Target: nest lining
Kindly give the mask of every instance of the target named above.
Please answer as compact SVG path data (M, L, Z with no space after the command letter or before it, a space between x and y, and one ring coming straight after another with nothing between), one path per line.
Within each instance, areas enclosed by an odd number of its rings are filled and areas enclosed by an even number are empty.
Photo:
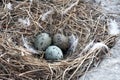
M1 23L0 32L0 46L1 50L0 57L0 78L3 79L18 79L22 80L25 79L32 80L30 79L51 80L77 80L77 79L99 63L105 54L104 49L97 49L93 51L88 50L85 52L83 51L88 44L93 41L96 42L102 42L110 48L112 47L115 41L116 36L112 36L108 34L107 25L106 26L107 21L100 18L105 15L101 13L99 8L88 3L83 3L78 0L78 4L74 4L76 5L72 7L66 13L62 14L62 11L65 11L65 9L76 2L72 1L74 2L67 0L62 2L61 0L49 2L43 1L33 1L32 3L26 0L27 1L16 1L12 0L11 2L13 5L13 10L9 10L4 8L4 4L1 4L0 7L1 14L0 15L0 25ZM28 39L28 41L29 45L33 46L34 38L38 33L45 32L49 33L52 36L58 32L59 30L63 30L64 35L76 34L77 35L79 40L77 48L75 52L70 56L63 60L53 62L51 61L47 61L43 58L44 54L44 52L38 52L42 55L31 55L32 53L24 47L24 45L22 41L22 36L23 36ZM18 20L19 18L24 19L28 18L30 21L30 25L25 24L21 24ZM49 11L52 11L48 13L47 14L45 17L45 13ZM4 1L4 3L9 3L9 0L8 1ZM43 15L44 15L44 19L42 20Z

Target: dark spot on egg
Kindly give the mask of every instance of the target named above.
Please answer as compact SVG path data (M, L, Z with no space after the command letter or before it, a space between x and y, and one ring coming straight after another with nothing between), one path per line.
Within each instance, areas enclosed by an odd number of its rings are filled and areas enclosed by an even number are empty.
M42 47L43 43L43 42L41 42L40 44Z
M41 39L44 40L44 38Z
M52 53L48 54L51 56L52 56Z
M44 50L44 48L40 48L43 50Z

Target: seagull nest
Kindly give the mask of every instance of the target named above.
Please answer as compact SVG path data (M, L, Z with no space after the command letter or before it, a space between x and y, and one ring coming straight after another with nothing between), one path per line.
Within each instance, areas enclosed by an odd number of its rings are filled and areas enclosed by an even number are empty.
M78 79L93 67L97 67L102 59L103 59L105 55L109 55L109 49L113 46L115 42L116 36L111 36L108 31L107 20L109 17L101 13L101 9L97 6L95 6L91 4L82 2L78 0L45 0L32 0L2 0L0 3L0 57L0 79L9 80L7 79L20 80L33 80L31 79L40 80L76 80ZM43 32L49 33L52 36L60 31L61 31L67 36L73 35L77 36L78 42L76 42L77 47L76 47L74 52L70 52L71 54L62 60L52 61L45 60L44 55L44 51L35 50L33 45L35 36L40 33Z

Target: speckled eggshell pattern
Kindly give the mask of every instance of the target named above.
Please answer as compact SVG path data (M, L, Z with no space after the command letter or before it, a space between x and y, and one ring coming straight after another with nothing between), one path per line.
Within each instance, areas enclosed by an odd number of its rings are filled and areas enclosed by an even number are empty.
M50 38L49 34L45 33L42 33L38 35L35 40L35 47L39 50L46 50L46 47L47 49L50 45L52 41L51 36Z
M66 51L69 47L69 45L68 38L62 34L55 34L53 38L53 44L57 46L63 50Z
M55 46L50 46L46 49L45 54L45 59L50 60L59 60L63 59L63 53L61 49L59 47Z

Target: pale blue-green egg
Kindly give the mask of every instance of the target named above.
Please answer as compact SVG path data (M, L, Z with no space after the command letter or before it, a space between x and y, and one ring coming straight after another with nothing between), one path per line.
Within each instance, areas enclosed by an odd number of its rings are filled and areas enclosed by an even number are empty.
M63 59L63 53L61 49L59 47L55 46L50 46L46 49L45 54L45 59L50 60L59 60Z
M45 33L42 33L38 35L37 36L35 39L35 43L34 41L35 47L39 50L46 50L46 47L47 49L50 45L52 41L51 36L50 38L49 34Z

